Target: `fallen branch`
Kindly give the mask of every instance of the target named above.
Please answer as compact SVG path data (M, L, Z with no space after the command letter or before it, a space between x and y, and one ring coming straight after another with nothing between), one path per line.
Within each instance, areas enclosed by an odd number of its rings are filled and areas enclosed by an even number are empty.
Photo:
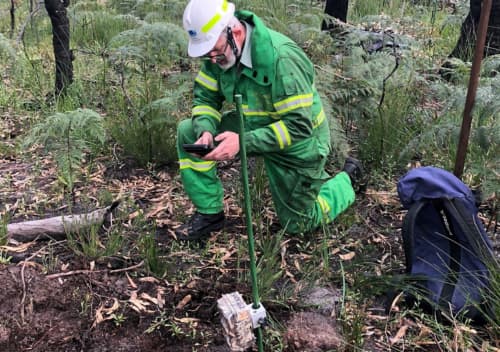
M87 274L104 272L115 273L124 272L134 270L140 267L144 264L144 261L142 261L137 264L129 267L119 269L109 270L89 270L85 269L79 270L75 270L71 271L52 274L46 276L47 279L52 279L69 276L81 274Z
M40 253L42 249L40 249L29 257L28 260L24 261L21 270L21 278L23 290L23 292L20 304L20 308L21 324L24 325L25 323L25 308L26 310L25 303L27 287L24 275L25 267L27 262L31 259L35 257Z
M20 242L26 242L41 239L51 239L60 240L66 238L67 233L72 233L94 225L101 225L119 204L119 201L116 201L108 207L84 214L76 215L61 216L44 219L11 224L7 224L7 237L9 241L14 240Z
M48 279L52 279L69 276L81 274L85 274L98 273L106 271L107 270L96 270L82 269L80 270L75 270L66 272L62 272L48 275L45 277Z

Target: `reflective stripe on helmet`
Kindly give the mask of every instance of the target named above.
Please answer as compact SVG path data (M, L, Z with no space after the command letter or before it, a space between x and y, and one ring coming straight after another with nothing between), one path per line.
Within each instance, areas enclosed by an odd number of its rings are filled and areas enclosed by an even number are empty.
M221 19L223 14L224 15L227 11L228 9L228 5L227 0L224 0L221 7L222 7L222 13L218 13L213 16L206 24L201 27L201 31L202 33L206 33L210 31Z

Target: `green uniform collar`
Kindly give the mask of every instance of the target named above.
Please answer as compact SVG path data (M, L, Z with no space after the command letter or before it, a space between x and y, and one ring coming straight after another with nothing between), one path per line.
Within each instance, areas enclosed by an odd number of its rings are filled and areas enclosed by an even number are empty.
M274 48L272 44L271 36L268 29L259 17L249 11L236 11L235 16L239 19L246 22L253 27L252 33L250 39L251 56L252 68L244 67L241 73L250 77L259 84L264 85L269 85L273 79L275 70L274 65Z
M241 64L245 65L247 67L252 68L251 45L251 40L253 28L251 25L244 21L242 21L246 28L246 36L245 43L243 47L240 60Z

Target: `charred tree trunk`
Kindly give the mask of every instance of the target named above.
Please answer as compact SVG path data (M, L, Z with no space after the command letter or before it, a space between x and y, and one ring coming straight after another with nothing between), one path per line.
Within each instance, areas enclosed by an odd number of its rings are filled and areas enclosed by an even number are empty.
M67 15L66 8L69 4L69 0L45 0L45 7L51 20L53 37L53 43L56 67L55 88L55 94L57 95L64 94L64 89L73 82L73 67L72 63L73 57L70 47L70 36L69 21Z
M340 20L340 21L345 22L347 21L348 4L348 0L327 0L326 3L324 12L329 15ZM334 23L324 19L321 26L321 30L330 30L334 28Z
M12 38L15 28L15 0L11 0L10 15L11 24L11 28L10 37Z
M462 25L460 36L456 45L450 55L450 57L458 58L464 61L471 61L472 59L475 46L477 30L481 13L482 0L470 0L470 10ZM500 54L500 0L493 0L489 21L485 47L484 52L484 56Z

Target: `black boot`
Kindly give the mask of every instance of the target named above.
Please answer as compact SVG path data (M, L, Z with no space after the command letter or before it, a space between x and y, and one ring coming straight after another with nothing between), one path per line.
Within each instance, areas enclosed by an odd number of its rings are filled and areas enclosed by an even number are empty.
M175 230L177 240L184 241L192 241L201 240L209 236L211 232L219 230L223 228L225 219L224 213L222 212L215 214L203 214L196 211L188 221L188 222L182 225Z
M348 157L345 161L344 165L343 170L349 175L353 189L358 193L365 185L363 181L364 176L364 172L363 167L360 161L354 158Z

